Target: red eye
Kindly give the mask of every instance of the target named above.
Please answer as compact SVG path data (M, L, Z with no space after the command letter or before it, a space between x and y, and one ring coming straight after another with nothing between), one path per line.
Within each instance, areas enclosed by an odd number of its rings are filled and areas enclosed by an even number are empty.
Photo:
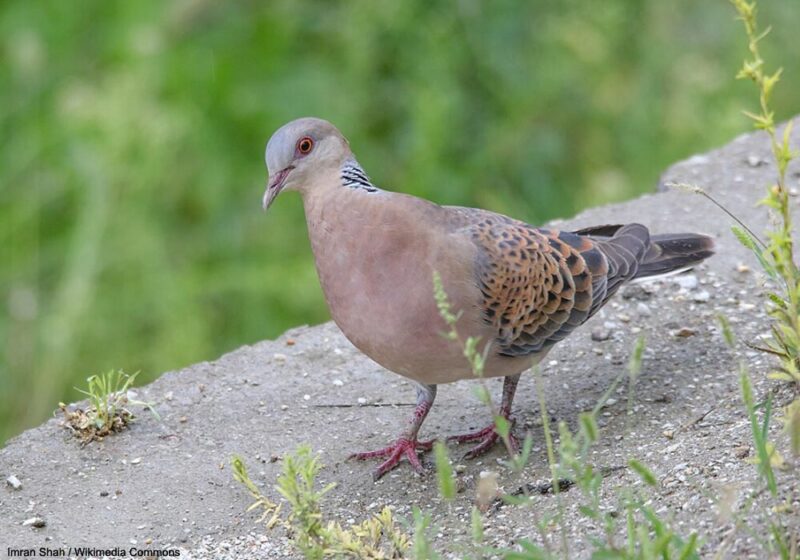
M314 144L313 138L307 137L303 137L298 141L297 146L297 150L301 155L306 155L312 151Z

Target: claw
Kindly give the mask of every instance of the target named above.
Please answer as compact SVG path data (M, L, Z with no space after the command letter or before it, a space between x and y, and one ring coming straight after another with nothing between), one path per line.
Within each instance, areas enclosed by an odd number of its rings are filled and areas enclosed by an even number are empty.
M462 443L478 441L478 444L467 452L464 456L465 459L473 459L486 453L501 439L494 424L483 429L473 432L447 437L448 441L454 441L458 443ZM509 439L514 454L519 452L519 440L510 432ZM510 419L512 429L515 423L515 419Z
M365 460L380 457L388 457L385 461L378 466L373 472L373 480L377 481L386 473L398 466L403 456L407 458L413 469L419 474L423 474L426 470L420 461L416 450L427 451L432 450L433 440L427 441L419 441L406 438L399 438L396 442L384 448L374 451L355 453L348 457L360 460Z

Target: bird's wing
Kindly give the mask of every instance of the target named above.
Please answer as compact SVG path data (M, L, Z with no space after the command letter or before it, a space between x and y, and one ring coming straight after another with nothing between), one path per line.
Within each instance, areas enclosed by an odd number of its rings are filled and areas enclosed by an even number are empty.
M482 296L481 304L485 321L496 329L496 341L500 355L519 356L534 354L564 338L597 311L624 282L634 277L639 264L649 245L649 233L644 226L632 224L614 229L610 237L594 236L543 228L539 229L521 222L487 212L476 212L471 223L464 225L462 231L469 234L477 246L476 277Z

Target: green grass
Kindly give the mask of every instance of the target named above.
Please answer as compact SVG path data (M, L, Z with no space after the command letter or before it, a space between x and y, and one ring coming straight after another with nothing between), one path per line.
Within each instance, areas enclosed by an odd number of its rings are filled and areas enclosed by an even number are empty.
M769 139L777 169L775 183L767 186L766 196L760 202L771 211L774 225L767 233L768 242L762 241L747 228L741 229L734 227L735 236L755 254L764 271L775 284L767 293L767 309L773 320L771 337L761 350L778 358L780 367L770 376L800 385L800 271L794 259L794 232L790 201L786 178L788 164L800 154L797 148L790 146L790 138L793 122L788 122L780 136L776 130L775 113L771 103L776 87L781 80L783 72L782 67L769 73L761 53L761 43L771 29L760 31L757 20L757 5L743 0L732 0L742 22L748 39L749 56L744 62L736 78L751 80L756 87L759 95L759 109L757 113L745 111L745 115L751 120L756 129L765 131Z
M149 409L154 416L160 419L152 404L129 399L128 392L139 373L129 375L120 370L110 370L110 371L87 378L87 389L75 389L88 398L88 405L85 409L68 407L65 403L58 403L65 419L65 426L86 443L123 430L134 420L135 416L127 407L131 405L141 405Z
M772 99L784 73L782 67L770 72L762 55L763 42L772 29L761 30L758 21L759 7L755 1L731 0L743 25L747 39L748 53L736 78L752 81L758 93L759 103L757 112L744 111L756 129L764 131L768 137L777 171L774 184L766 185L766 196L759 202L769 210L772 226L766 233L766 242L734 216L740 227L734 225L733 233L742 244L752 251L769 281L764 294L764 308L772 319L771 335L762 346L751 344L749 346L771 356L778 366L768 377L792 384L796 393L800 392L800 271L795 260L794 249L794 230L789 192L786 175L789 163L800 155L798 148L790 145L792 122L787 123L781 135L777 129ZM759 471L773 496L777 496L777 487L773 466L782 464L783 460L769 437L772 408L772 397L768 396L760 403L756 403L748 371L742 364L740 377L742 396L751 425ZM800 395L784 408L785 427L790 439L790 448L795 455L800 455L800 421L797 417L800 409ZM734 338L727 322L723 320L722 327L727 343L733 346ZM761 411L764 419L758 420L757 411Z
M772 29L760 29L758 21L759 7L756 1L731 0L745 31L748 53L736 78L750 80L756 87L759 102L757 112L744 111L756 129L764 131L769 140L777 172L774 184L766 186L766 196L759 202L770 211L771 228L766 233L767 242L699 187L692 189L712 200L735 220L732 232L742 245L751 250L768 280L764 295L764 307L771 319L771 336L760 346L752 343L747 345L770 356L778 366L768 377L790 384L794 389L795 399L783 408L784 430L788 436L790 449L795 456L800 455L800 374L800 269L795 262L793 221L786 175L789 163L800 155L796 147L790 145L792 122L785 125L782 135L778 133L772 100L783 73L782 68L770 71L762 55L764 40ZM770 435L773 418L773 395L769 394L758 402L746 363L740 361L740 389L756 453L754 461L760 477L773 500L780 498L777 470L787 466ZM753 534L754 538L765 552L776 554L783 560L795 560L798 556L798 539L785 528L781 515L792 514L791 509L781 502L760 513L766 517L770 530L768 536ZM737 530L748 529L746 515L751 512L759 490L755 490L745 501L743 506L735 512ZM721 316L720 321L724 339L731 348L735 347L735 337L726 318ZM724 554L724 543L718 555Z
M147 382L166 370L212 358L238 346L273 336L296 324L320 322L328 317L315 275L298 197L286 196L264 217L258 207L264 183L263 148L271 132L290 119L307 113L326 117L340 125L377 183L447 203L482 206L536 222L651 190L663 168L677 160L724 143L742 130L738 110L746 104L747 88L726 78L739 59L739 30L724 2L621 0L544 3L506 0L445 5L424 0L331 2L309 1L242 2L85 0L79 9L61 0L9 0L0 5L0 126L5 138L0 158L0 441L47 418L56 402L73 400L84 373L118 367L142 372L138 382ZM778 23L766 51L794 68L800 14L793 0L774 0L761 6L765 16ZM771 102L780 114L794 114L800 76L789 72Z
M381 512L347 528L343 528L338 522L325 520L321 499L336 486L334 482L322 488L317 488L317 477L323 466L318 458L308 446L301 446L295 452L284 457L281 472L277 479L276 491L283 498L283 502L277 503L268 497L251 479L242 458L235 454L231 460L234 479L245 487L255 501L246 511L260 509L262 514L258 522L266 522L266 529L273 532L278 526L286 530L294 545L305 559L320 560L324 558L358 558L378 560L403 557L412 544L407 532L398 526L390 508L384 507ZM430 517L416 517L420 510L415 510L414 527L414 545L416 550L428 546L424 536ZM282 508L284 503L288 504L288 513L282 514Z
M253 481L249 475L245 462L239 455L234 455L231 459L231 465L234 479L241 484L247 489L254 501L247 509L248 512L257 509L261 511L261 516L257 522L266 522L266 528L271 529L281 521L280 514L282 508L282 504L277 504L265 495Z

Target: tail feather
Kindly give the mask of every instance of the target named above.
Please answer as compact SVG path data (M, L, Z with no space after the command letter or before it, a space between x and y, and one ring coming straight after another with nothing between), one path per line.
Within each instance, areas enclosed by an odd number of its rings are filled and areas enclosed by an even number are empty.
M625 225L604 225L586 228L572 233L588 237L591 241L588 249L581 253L587 257L599 251L605 259L586 259L588 269L592 277L592 302L588 316L594 315L615 293L626 282L683 271L696 265L713 254L714 244L711 238L702 234L684 233L651 235L646 227L640 224L633 223Z
M675 233L654 235L650 237L650 244L646 253L641 261L635 279L665 274L689 268L698 264L715 253L713 239L705 235L689 233Z
M638 279L681 271L691 268L714 254L714 240L706 235L690 233L680 233L649 235L648 229L639 224L617 225L610 224L591 227L575 231L576 234L588 236L599 243L607 257L614 257L621 246L634 255L638 268L632 278L624 279ZM622 262L619 258L613 260ZM642 244L645 249L642 253Z

